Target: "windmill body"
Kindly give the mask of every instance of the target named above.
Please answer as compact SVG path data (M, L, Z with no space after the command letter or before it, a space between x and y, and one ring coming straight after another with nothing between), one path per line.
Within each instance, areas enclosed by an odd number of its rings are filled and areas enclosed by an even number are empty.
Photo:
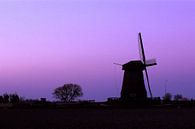
M146 62L144 51L141 37L141 33L139 33L139 38L140 54L141 60L134 60L122 65L122 69L124 70L124 74L121 93L121 98L122 100L141 99L146 99L147 97L147 92L145 86L144 75L144 71L145 71L147 82L149 92L151 97L152 97L152 93L150 87L148 74L147 69L147 67L151 66L156 65L156 60L152 59L153 60L147 60Z
M143 74L144 66L142 62L138 60L139 61L131 61L123 65L122 68L124 71L124 75L122 87L121 94L121 98L122 100L126 100L136 98L142 99L147 97L147 94L144 82L144 78Z

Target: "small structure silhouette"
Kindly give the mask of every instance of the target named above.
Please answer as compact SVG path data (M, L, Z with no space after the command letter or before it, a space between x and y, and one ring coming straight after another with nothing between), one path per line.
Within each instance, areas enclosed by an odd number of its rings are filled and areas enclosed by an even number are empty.
M138 34L139 43L139 47L141 60L137 60L131 61L127 63L122 65L122 69L124 70L124 74L122 86L121 95L121 100L126 100L124 101L133 100L142 100L147 98L147 92L145 86L144 80L144 76L143 71L145 71L146 79L148 87L149 93L150 93L150 97L152 97L152 93L150 87L149 79L147 69L148 66L152 66L157 64L155 59L149 60L146 61L143 44L142 41L141 33Z

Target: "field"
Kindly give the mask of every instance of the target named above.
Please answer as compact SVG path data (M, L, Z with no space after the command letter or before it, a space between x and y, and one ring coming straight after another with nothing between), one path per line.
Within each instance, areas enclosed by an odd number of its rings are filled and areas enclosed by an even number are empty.
M132 129L190 129L195 129L195 108L157 108L135 109L121 109L91 108L61 109L40 109L0 109L0 128L3 129Z

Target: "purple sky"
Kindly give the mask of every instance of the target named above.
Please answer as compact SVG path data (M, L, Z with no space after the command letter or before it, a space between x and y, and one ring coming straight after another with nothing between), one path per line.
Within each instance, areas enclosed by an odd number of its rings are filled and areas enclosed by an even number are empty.
M142 32L146 56L148 59L153 58L157 59L158 65L148 69L150 77L151 86L154 96L163 96L166 84L167 86L167 91L176 94L178 93L189 98L195 98L195 2L188 0L152 0L71 0L0 0L0 94L16 92L20 95L29 98L35 98L46 97L52 100L52 94L53 89L66 83L76 83L82 86L84 93L83 99L87 99L106 100L107 97L119 96L122 82L123 72L120 66L113 65L114 62L123 64L133 59L139 59L137 38L138 32Z

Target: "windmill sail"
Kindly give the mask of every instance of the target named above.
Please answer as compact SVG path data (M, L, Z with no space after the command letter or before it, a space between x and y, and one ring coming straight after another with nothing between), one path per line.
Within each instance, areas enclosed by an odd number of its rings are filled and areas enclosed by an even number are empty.
M139 33L138 36L138 45L140 58L143 64L147 63L146 62L145 56L144 49L142 41L141 33Z
M146 64L144 65L148 66L157 65L156 61L157 63L156 59L148 59L150 60L146 60Z
M148 73L146 68L145 70L147 82L149 93L152 99L152 97L153 97L150 86Z
M138 45L140 58L142 62L144 65L149 66L156 65L157 63L156 64L156 59L152 59L146 60L144 50L143 43L141 35L141 33L139 33L138 36Z
M151 97L152 97L152 94L150 86L148 73L147 70L146 66L147 68L147 66L151 66L156 64L156 60L152 59L153 60L148 60L146 61L144 50L142 39L141 33L138 34L138 38L139 52L141 60L145 67L145 70L144 68L146 76L147 81L146 79L147 83L149 92Z

